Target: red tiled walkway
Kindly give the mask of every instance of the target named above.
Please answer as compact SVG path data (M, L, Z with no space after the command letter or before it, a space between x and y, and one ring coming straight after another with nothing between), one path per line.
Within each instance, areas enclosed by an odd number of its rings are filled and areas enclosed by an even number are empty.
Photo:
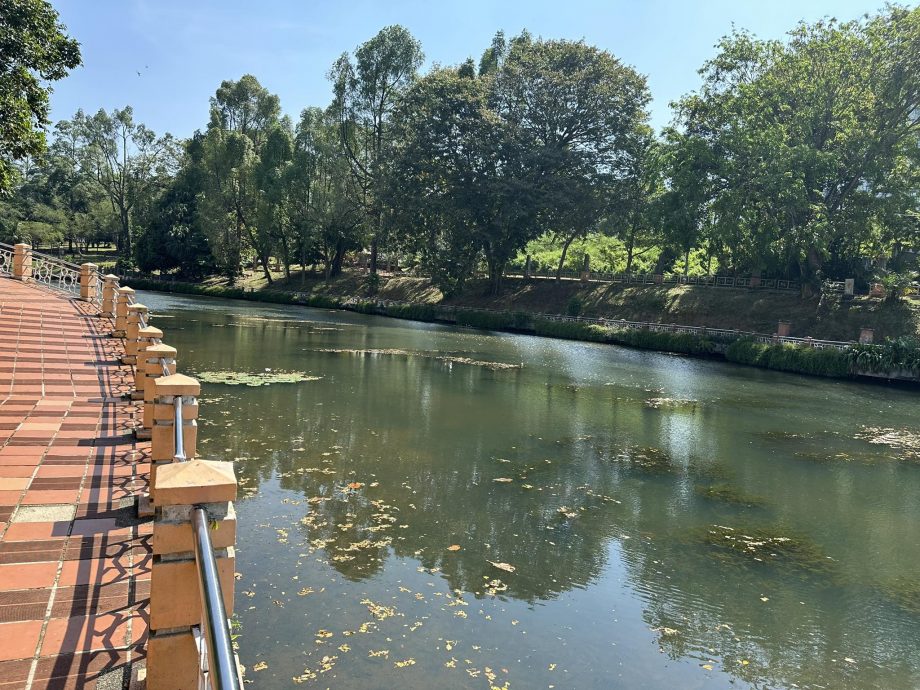
M137 407L120 396L130 389L131 371L117 361L123 342L105 337L111 322L99 318L87 304L9 279L0 277L0 689L85 688L121 688L130 673L129 664L143 660L147 626L151 523L137 519L135 498L146 486L148 445L134 442L130 430Z

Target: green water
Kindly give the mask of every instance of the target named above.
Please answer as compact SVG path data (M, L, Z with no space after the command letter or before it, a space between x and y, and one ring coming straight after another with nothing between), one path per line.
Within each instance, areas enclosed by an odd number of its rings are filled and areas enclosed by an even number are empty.
M168 343L178 347L180 372L301 372L321 379L259 386L203 384L199 449L206 458L234 461L241 485L235 610L241 623L240 656L257 688L286 688L301 683L318 688L614 688L908 688L920 686L920 409L916 392L800 377L608 346L474 331L338 312L144 294Z

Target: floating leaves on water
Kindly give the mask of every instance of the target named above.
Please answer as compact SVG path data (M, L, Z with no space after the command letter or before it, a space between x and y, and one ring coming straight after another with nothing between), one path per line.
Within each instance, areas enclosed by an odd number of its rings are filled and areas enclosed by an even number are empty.
M862 440L874 445L885 445L891 448L902 452L910 459L916 460L920 459L920 436L917 432L906 429L900 429L876 427L865 427L854 436L858 440Z
M735 560L741 562L783 565L794 567L813 572L825 572L831 568L832 560L823 554L818 546L802 535L794 535L780 528L775 530L765 527L752 527L736 528L720 525L713 525L698 537L702 542L715 549L715 554L723 560Z
M356 482L351 482L346 485L347 490L356 491L360 489L364 486L364 483L354 481Z
M516 570L515 566L502 562L498 562L486 561L494 567L509 573L514 573Z
M254 387L279 383L294 383L319 380L323 377L309 375L304 372L286 372L267 370L263 372L253 373L230 371L207 371L198 373L197 377L201 382L208 383L230 385L243 385Z
M396 611L395 607L389 607L378 604L368 599L363 599L360 603L366 606L369 612L378 620L382 620L396 615Z
M448 547L447 546L447 551L455 552L461 550L461 546L456 544L455 544Z
M698 404L697 400L690 399L663 397L646 398L645 406L652 409L665 409L677 411L689 412L694 411Z
M513 478L501 477L493 479L493 482L500 483L509 483L513 481Z
M264 661L263 661L256 663L252 668L253 672L258 672L268 668L268 664Z
M403 660L394 662L394 667L399 668L403 668L417 664L415 660L411 658Z

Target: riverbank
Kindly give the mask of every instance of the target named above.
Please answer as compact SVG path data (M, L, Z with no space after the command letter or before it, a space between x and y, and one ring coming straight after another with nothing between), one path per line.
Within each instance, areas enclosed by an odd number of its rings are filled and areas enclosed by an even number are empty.
M348 294L366 292L358 276L349 276L311 290L261 289L134 278L130 282L138 288L264 302L350 310L362 313L429 322L449 323L469 327L612 344L693 356L722 358L735 363L793 373L838 378L866 378L917 382L920 368L920 354L912 347L885 345L867 346L845 341L813 342L795 338L775 339L767 334L736 328L717 328L683 323L678 325L587 316L569 316L523 309L527 302L510 302L514 310L467 306L463 300L443 300L423 278L394 278L384 281L376 295L365 297ZM621 287L620 293L643 290L717 293L694 296L695 303L705 305L707 314L717 302L728 305L721 313L733 316L732 323L746 323L744 316L729 305L745 297L761 303L775 297L790 301L789 295L745 295L746 291L701 288ZM582 311L597 311L601 305L596 301L586 310L584 298L600 288L590 285L532 286L521 281L524 292L553 291L571 292L574 286L583 288L575 293ZM872 305L879 322L887 322L913 312L909 305L890 305L897 313ZM638 308L648 309L649 294ZM864 305L855 312L874 312ZM392 298L412 296L412 301ZM799 314L808 307L798 304ZM747 320L761 318L748 313ZM615 286L605 285L605 292Z

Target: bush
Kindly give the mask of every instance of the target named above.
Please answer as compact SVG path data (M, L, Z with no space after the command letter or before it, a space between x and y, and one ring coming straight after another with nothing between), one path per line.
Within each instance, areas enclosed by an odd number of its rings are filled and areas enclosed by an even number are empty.
M565 321L558 321L538 318L533 321L534 332L539 335L552 337L599 342L609 342L611 330L600 325L581 322Z
M437 306L429 304L402 304L398 305L389 305L384 308L383 313L388 316L399 318L423 321L436 321L440 314L440 310Z
M568 302L566 310L568 315L575 317L580 316L583 310L584 302L581 296L577 295L573 295Z
M531 315L525 312L496 312L464 309L456 311L456 323L459 325L491 330L509 329L514 330L531 330Z
M899 370L920 371L920 341L913 337L905 336L895 339L888 339L878 344L859 344L849 347L847 352L849 361L855 370L877 373L891 373Z
M847 377L851 375L850 353L835 349L818 349L806 346L782 344L759 343L750 338L743 338L729 345L724 356L729 361L782 371L832 377Z

